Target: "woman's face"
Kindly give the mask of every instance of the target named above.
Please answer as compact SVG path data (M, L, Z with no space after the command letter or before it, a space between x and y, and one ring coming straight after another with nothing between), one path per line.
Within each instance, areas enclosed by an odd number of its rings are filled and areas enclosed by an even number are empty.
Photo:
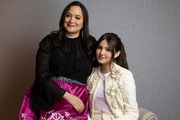
M78 6L71 6L71 7L67 13L67 14L64 20L64 27L66 31L67 31L66 36L72 38L78 37L80 33L80 29L81 30L83 26L83 22L84 20L82 11L80 7Z
M104 40L102 40L98 46L96 50L96 56L98 61L101 65L105 65L105 64L109 65L110 62L112 57L112 53L109 48L109 46L106 39Z

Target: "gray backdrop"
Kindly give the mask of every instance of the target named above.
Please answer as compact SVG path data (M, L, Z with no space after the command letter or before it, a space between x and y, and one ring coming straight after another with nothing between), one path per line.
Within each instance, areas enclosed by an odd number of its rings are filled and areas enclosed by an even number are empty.
M137 88L137 98L139 105L154 112L160 120L176 120L180 119L179 109L180 107L180 80L179 76L180 72L180 0L101 0L81 0L88 9L90 18L90 32L98 39L104 32L115 32L120 36L125 45L129 64L131 71L133 72ZM61 13L65 6L73 0L0 0L0 66L0 120L17 120L19 108L24 94L32 84L34 80L35 64L35 57L38 45L41 39L52 31L58 29L58 24Z

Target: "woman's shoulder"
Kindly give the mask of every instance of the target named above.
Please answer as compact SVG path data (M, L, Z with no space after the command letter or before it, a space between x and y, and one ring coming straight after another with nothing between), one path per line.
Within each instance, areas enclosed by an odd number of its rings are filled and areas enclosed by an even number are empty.
M96 40L94 36L93 35L89 35L89 38L92 40Z
M51 33L47 35L40 41L40 44L46 43L47 44L51 44L53 42L57 35L53 33Z
M88 78L88 82L92 82L95 81L98 76L98 67L94 67L92 70L92 71Z
M91 35L89 35L89 40L93 42L93 43L97 43L97 41L95 37Z
M47 35L40 41L39 46L40 48L46 50L47 48L48 52L52 47L54 41L56 37L57 36L53 33L51 33Z
M133 83L134 85L134 79L133 75L131 71L116 64L114 68L111 76L116 79L120 80L120 81L125 83L126 84L132 84Z
M99 67L93 67L92 71L90 75L91 76L98 76L98 73Z
M131 71L127 69L122 67L122 66L115 64L115 69L113 70L118 71L119 71L121 75L132 75L132 72Z

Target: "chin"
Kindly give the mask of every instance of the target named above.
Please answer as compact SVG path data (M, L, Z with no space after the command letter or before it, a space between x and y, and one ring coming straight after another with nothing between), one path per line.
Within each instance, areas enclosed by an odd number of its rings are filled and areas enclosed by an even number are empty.
M99 65L100 64L104 64L104 62L100 60L98 60Z

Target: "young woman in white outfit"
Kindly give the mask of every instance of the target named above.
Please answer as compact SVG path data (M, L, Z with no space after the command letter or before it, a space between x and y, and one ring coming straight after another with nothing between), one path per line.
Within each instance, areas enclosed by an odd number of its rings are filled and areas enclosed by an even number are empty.
M94 68L91 74L88 78L88 88L90 96L89 97L89 119L96 120L138 120L139 113L138 108L138 104L136 98L136 89L135 82L133 76L133 75L128 69L128 64L126 59L126 55L123 43L122 44L121 40L116 34L112 33L104 33L106 34L102 35L98 41L98 46L96 50L96 57L98 64L98 66Z

